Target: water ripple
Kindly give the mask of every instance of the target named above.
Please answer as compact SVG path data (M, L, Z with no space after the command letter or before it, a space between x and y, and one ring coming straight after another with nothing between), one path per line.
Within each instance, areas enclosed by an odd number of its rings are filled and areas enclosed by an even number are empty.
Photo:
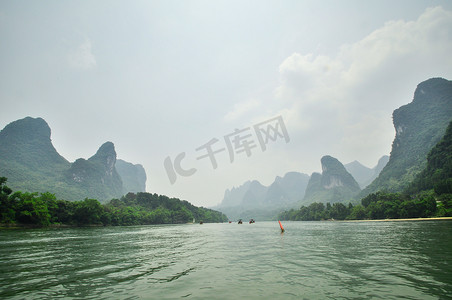
M72 298L95 299L164 299L185 298L200 299L225 298L344 299L445 299L452 294L452 226L452 222L364 222L360 223L332 222L285 222L286 233L280 234L277 222L260 222L253 224L216 224L88 228L13 230L0 231L0 298L11 299Z

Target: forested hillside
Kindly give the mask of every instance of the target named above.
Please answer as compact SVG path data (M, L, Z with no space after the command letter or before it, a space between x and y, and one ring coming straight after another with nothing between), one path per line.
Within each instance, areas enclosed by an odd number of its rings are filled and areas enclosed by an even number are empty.
M441 78L433 78L420 83L416 88L412 102L395 110L393 114L393 121L396 132L395 138L393 142L389 161L380 174L371 184L360 193L360 198L364 197L369 194L379 191L396 192L401 192L408 187L418 174L424 169L427 164L427 155L432 148L439 142L444 135L447 127L452 118L452 81Z
M427 158L427 166L416 178L412 183L407 190L408 192L413 193L434 189L434 192L439 195L448 194L452 194L452 122L450 122L443 139L430 151Z

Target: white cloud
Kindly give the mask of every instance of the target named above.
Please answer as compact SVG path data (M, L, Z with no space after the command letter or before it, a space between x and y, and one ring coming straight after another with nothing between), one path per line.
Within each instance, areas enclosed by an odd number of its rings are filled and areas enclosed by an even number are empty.
M83 69L85 70L94 68L97 64L96 59L92 52L92 47L91 42L88 38L83 43L79 45L77 49L68 54L68 61L70 66L76 69Z
M390 123L390 117L394 109L410 101L417 84L431 77L445 77L451 80L452 69L452 13L440 7L428 8L416 21L391 21L356 43L342 46L335 57L320 55L294 53L280 64L280 84L276 91L276 96L299 120L291 120L301 136L312 135L312 131L319 132L327 139L331 141L331 148L323 150L341 152L345 156L365 156L367 143L369 152L389 150L394 131ZM386 145L375 148L377 142Z
M230 122L230 121L234 121L241 117L247 113L259 107L260 105L259 101L255 100L256 99L252 99L244 102L237 103L233 106L233 110L229 112L224 116L224 120Z

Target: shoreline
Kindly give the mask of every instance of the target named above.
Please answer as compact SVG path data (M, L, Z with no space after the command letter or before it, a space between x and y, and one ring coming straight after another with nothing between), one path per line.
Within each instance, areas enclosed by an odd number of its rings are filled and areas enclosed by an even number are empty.
M445 220L452 220L452 217L427 217L423 218L413 218L393 219L377 219L357 220L337 220L335 221L346 222L384 222L403 221L426 221Z

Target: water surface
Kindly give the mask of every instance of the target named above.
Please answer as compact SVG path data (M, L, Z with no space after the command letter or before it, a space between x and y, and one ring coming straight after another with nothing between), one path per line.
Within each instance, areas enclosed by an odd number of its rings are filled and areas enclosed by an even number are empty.
M450 299L452 292L452 221L401 222L283 222L287 232L281 235L278 222L258 222L254 224L212 224L85 228L0 230L0 299L80 298L89 299L171 299L180 298L203 299L232 299L236 298L273 299Z

